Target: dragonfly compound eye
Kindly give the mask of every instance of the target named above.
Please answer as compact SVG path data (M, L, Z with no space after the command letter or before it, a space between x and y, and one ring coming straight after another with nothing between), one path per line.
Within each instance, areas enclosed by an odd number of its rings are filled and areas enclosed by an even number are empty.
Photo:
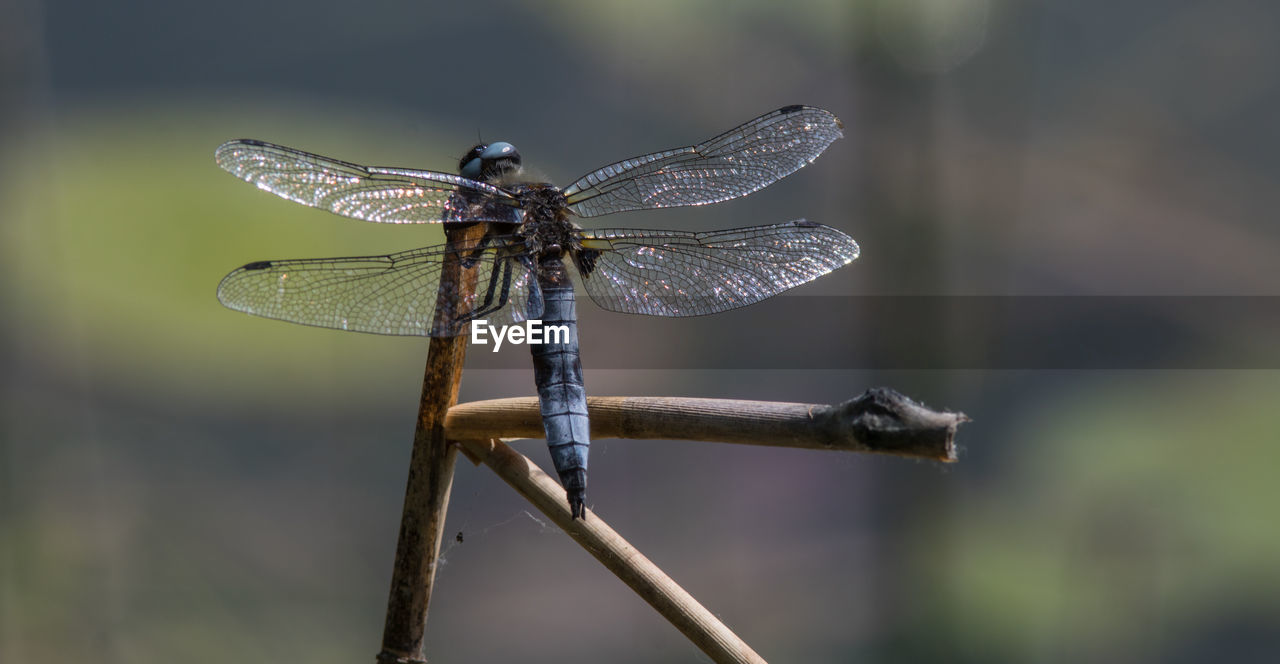
M494 142L482 151L480 156L482 173L480 174L486 179L496 179L510 172L519 170L522 162L520 154L512 144L504 142Z
M486 144L477 144L468 150L462 157L459 162L459 174L467 178L475 180L480 179L482 172L482 154L490 147Z
M490 144L479 144L470 149L461 159L459 165L459 174L466 178L488 182L496 180L510 172L519 170L521 165L521 158L515 147L509 143L503 142L497 142Z

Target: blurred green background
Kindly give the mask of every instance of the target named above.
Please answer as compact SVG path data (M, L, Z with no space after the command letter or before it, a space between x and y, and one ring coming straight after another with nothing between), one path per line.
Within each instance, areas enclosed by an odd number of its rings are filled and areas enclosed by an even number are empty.
M843 118L847 135L812 166L750 198L711 207L624 215L600 223L703 230L807 218L845 229L862 243L863 258L795 295L851 306L845 329L796 329L789 340L753 337L751 323L779 316L770 303L694 323L583 312L588 391L602 395L681 395L833 403L882 384L975 418L960 431L961 462L954 466L738 446L603 440L592 444L592 506L772 662L1266 662L1280 652L1280 527L1277 367L1167 360L1161 366L921 368L910 361L801 370L771 358L780 347L867 334L956 337L945 316L924 330L885 330L857 314L857 296L1046 296L1275 296L1279 290L1280 56L1276 6L1246 2L1015 3L992 0L677 2L128 2L16 0L0 9L0 360L0 662L369 662L378 651L426 341L347 334L251 318L220 308L213 291L222 274L250 260L382 253L440 242L438 229L364 225L269 197L219 171L211 156L220 141L249 136L364 163L450 170L476 136L516 143L533 172L562 184L606 162L699 140L786 103L821 105ZM431 661L619 662L706 661L698 651L484 469L461 464L455 482L445 560L428 624ZM534 394L522 347L495 360L472 354L462 400ZM1243 342L1275 346L1275 326L1206 341L1209 358ZM709 366L698 358L730 349L743 364ZM544 445L528 440L518 447L549 469Z

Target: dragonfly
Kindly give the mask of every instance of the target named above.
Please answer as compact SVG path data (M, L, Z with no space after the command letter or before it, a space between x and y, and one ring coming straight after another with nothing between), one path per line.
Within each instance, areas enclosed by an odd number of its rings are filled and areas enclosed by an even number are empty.
M584 229L573 220L635 210L711 204L751 194L811 163L842 134L843 124L832 113L813 106L792 105L767 113L701 143L625 159L591 171L566 187L521 180L522 158L514 146L507 142L477 143L460 158L457 173L361 165L252 139L231 140L216 149L216 163L233 175L279 197L355 219L383 223L486 224L480 238L376 256L253 261L229 273L218 286L217 297L226 307L254 315L314 326L378 334L447 337L463 335L472 323L507 325L540 321L547 334L544 343L530 343L546 440L573 518L585 518L589 427L575 309L575 280L594 303L609 311L665 317L700 316L750 305L820 277L858 258L858 243L838 229L804 220L707 232L616 228ZM445 258L456 259L462 270L444 272ZM460 288L458 273L474 279L475 288Z

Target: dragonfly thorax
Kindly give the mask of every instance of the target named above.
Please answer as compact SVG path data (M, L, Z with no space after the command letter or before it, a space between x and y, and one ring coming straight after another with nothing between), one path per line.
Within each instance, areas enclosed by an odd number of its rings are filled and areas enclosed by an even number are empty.
M566 252L574 253L581 249L580 229L570 221L570 212L565 197L559 187L546 183L521 183L508 188L509 192L515 195L524 214L523 221L519 232L524 238L525 245L532 253L540 258L547 256L559 256Z

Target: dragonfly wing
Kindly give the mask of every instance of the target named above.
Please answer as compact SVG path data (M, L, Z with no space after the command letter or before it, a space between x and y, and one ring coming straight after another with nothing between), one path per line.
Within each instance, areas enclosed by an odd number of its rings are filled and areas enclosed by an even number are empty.
M422 223L463 218L468 212L468 200L482 198L515 201L508 193L496 187L451 174L430 171L364 166L251 139L243 139L226 142L216 150L215 159L223 169L263 190L302 204L360 220L389 223Z
M641 156L611 164L584 176L564 190L571 209L580 216L588 217L629 210L708 204L743 196L758 190L792 173L816 159L831 143L842 136L842 124L833 114L822 109L796 105L773 111L702 143Z
M314 326L389 335L414 336L455 336L461 333L461 326L434 328L443 259L452 251L460 251L466 267L463 274L474 273L478 282L473 296L448 302L454 310L442 312L442 318L464 321L483 317L499 323L523 321L531 275L518 262L505 258L502 242L495 245L457 249L442 245L378 256L261 261L248 264L229 273L218 286L218 299L227 307L249 314ZM457 283L444 286L457 289Z
M583 245L588 253L583 262L585 290L600 307L613 311L670 317L697 316L747 306L817 278L853 261L859 254L859 247L851 237L834 228L801 220L786 223L709 232L696 232L608 229L583 231Z

